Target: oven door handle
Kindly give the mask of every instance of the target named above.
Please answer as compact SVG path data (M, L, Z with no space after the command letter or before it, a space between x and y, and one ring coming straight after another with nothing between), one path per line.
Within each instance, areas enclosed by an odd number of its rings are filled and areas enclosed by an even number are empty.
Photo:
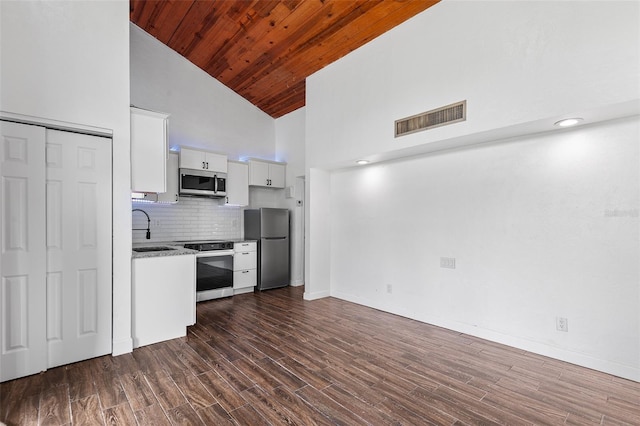
M196 258L209 257L216 257L234 255L234 250L213 250L211 251L207 251L199 252L195 254Z

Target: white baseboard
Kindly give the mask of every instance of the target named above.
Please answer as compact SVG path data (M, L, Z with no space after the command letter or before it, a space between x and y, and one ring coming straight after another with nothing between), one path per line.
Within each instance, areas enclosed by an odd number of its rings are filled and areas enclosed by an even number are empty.
M303 296L304 300L306 300L310 301L328 297L330 296L330 292L328 290L324 291L312 293L305 291L305 292Z
M524 350L537 354L595 370L633 381L640 382L640 368L620 364L604 359L595 358L586 354L552 346L539 342L525 339L515 336L507 335L491 330L475 327L470 325L427 316L417 316L401 310L391 309L386 305L353 295L334 291L330 296L400 316L461 333Z
M115 340L112 341L112 356L116 356L125 354L133 352L133 341L130 337L125 339Z

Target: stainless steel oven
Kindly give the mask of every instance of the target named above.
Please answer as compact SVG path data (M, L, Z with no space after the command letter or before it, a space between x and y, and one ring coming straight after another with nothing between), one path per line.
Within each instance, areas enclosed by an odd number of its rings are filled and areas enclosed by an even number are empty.
M233 243L224 241L206 241L206 242L185 243L183 247L200 251L196 255L196 302L231 296L233 295L233 262L234 256Z

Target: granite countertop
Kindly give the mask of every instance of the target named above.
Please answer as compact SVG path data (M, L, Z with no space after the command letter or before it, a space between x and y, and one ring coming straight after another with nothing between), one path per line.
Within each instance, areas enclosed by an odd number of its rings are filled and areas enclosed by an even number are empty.
M198 253L198 251L185 248L179 245L174 242L157 242L153 243L137 243L133 244L133 248L156 247L169 247L174 250L150 251L144 252L140 252L132 251L132 259L143 258L157 257L172 256L192 254Z
M167 242L162 242L134 243L132 248L159 247L169 247L174 250L149 251L145 252L140 252L132 251L132 259L169 256L195 254L200 253L196 250L187 249L183 247L184 242L179 243L175 241L171 241ZM244 239L228 239L228 241L236 243L243 242L255 242L258 240Z

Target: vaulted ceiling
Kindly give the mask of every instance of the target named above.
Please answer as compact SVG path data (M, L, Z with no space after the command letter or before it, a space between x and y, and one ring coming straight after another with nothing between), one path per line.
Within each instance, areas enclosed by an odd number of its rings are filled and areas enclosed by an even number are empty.
M305 105L305 80L308 76L440 1L438 0L130 0L130 18L132 22L221 82L274 118L284 115Z

